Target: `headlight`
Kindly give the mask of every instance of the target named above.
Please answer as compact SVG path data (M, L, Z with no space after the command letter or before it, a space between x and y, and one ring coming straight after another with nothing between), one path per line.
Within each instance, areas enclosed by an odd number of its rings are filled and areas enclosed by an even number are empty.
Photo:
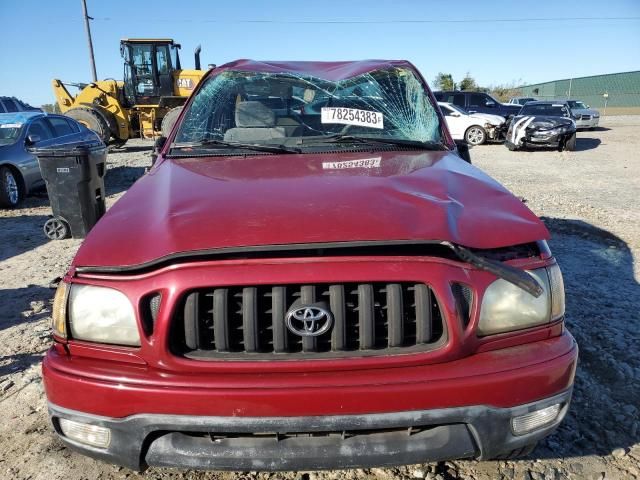
M95 342L123 345L140 346L140 338L133 306L127 297L119 291L111 288L76 284L72 284L69 295L69 323L71 336L77 339Z
M67 338L66 325L66 316L69 288L69 284L62 281L60 281L55 294L54 299L52 315L52 330L55 335L62 338Z
M565 294L563 278L559 265L555 264L546 269L549 276L551 300L551 322L564 316L565 312Z
M536 279L543 288L544 292L541 296L537 298L511 283L501 279L495 280L486 290L483 297L478 328L478 334L481 336L518 330L546 323L564 316L564 289L561 272L557 265L553 265L547 268L536 269L528 272Z

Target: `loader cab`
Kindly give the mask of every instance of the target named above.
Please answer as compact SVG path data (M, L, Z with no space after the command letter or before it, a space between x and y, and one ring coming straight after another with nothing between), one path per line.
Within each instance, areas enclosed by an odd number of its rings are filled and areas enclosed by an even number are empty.
M179 44L174 43L172 39L122 39L121 44L121 54L124 60L124 92L127 103L131 106L138 104L143 105L159 104L161 97L173 96L173 71L181 69L178 51L181 48Z

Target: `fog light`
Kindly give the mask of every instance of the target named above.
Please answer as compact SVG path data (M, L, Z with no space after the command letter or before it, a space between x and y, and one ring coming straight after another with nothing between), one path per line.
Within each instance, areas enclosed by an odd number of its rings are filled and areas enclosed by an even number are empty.
M554 404L554 405L523 415L512 418L511 422L514 434L518 435L522 435L544 426L551 424L556 420L560 411L561 404Z
M81 443L101 448L105 448L109 446L110 442L110 429L103 427L73 421L60 418L59 423L60 427L64 435L70 439L77 441Z

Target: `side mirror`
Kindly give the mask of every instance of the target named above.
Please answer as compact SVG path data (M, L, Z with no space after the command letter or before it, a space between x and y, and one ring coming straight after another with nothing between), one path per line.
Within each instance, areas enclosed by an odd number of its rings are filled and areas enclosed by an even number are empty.
M451 114L450 112L450 116L456 117L460 117L461 116L460 113L456 112L452 112Z
M586 108L591 108L590 105L586 105Z
M41 141L41 137L38 135L34 134L30 134L27 136L26 143L29 145L33 145Z
M151 155L151 164L154 165L157 159L157 157L166 142L167 138L163 136L162 136L158 138L157 138L154 144L154 146Z
M463 140L457 140L455 141L457 153L459 157L470 164L471 164L470 149L469 145Z

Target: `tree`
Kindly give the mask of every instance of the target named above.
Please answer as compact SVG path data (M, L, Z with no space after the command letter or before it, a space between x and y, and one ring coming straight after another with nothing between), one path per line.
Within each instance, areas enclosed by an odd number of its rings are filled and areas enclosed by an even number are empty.
M43 110L48 113L54 113L58 114L61 113L60 106L56 103L52 103L54 104L45 104L41 105L42 110Z
M459 86L460 90L474 91L478 90L478 86L474 78L472 77L471 76L469 72L467 72L464 78L460 81Z
M439 72L436 76L433 83L434 85L434 89L448 91L456 89L456 85L451 74L447 73Z
M506 83L502 84L496 84L488 86L486 90L493 96L501 102L505 102L513 97L522 96L522 91L519 86L523 84L522 80L520 78L519 80Z

